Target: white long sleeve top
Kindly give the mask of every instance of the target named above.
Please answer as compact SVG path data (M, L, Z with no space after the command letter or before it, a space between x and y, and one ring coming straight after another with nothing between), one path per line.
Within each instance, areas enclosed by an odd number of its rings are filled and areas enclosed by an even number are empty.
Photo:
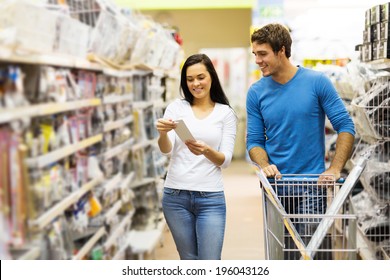
M199 119L195 116L189 103L185 100L178 99L168 105L164 114L164 118L174 120L183 119L189 129L196 140L201 140L214 149L225 154L225 160L221 166L217 166L203 155L194 155L177 135L174 130L168 132L168 136L172 144L171 159L165 183L165 187L184 190L212 192L224 190L223 184L221 168L226 168L230 163L232 158L235 140L237 125L237 119L233 110L227 105L216 103L212 112L205 119Z

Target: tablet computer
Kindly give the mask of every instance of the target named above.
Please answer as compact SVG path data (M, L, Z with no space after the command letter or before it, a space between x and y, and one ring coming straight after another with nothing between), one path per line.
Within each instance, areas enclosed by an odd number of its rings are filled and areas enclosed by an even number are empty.
M175 122L177 125L175 129L176 134L178 135L180 139L184 142L188 140L195 140L195 139L188 128L185 123L181 118L180 120L176 120Z

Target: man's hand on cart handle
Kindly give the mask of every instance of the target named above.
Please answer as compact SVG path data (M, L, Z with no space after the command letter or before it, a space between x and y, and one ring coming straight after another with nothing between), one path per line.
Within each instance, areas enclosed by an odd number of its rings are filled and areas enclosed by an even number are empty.
M319 181L336 181L340 179L341 175L340 171L335 169L330 168L326 170L319 176Z
M272 164L264 167L262 167L262 169L264 173L268 178L271 177L275 177L277 175L281 174L276 165Z

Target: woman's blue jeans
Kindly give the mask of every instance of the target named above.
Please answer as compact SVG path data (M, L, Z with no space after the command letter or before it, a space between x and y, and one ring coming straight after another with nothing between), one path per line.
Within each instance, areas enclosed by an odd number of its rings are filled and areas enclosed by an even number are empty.
M164 188L162 203L164 215L174 240L181 259L184 260L217 260L221 259L221 255L224 237L226 218L226 206L224 192L208 192L192 191Z

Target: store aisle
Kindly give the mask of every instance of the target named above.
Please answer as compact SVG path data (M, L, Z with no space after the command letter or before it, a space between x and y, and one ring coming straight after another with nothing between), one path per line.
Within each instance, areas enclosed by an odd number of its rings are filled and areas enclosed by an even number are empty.
M225 235L225 241L221 259L230 260L234 259L239 260L253 260L264 259L262 216L261 198L258 180L254 172L249 164L243 160L235 160L228 168L223 171L226 194L227 210L227 223ZM156 248L154 259L161 260L172 260L179 259L174 242L168 229L163 234L162 245Z

